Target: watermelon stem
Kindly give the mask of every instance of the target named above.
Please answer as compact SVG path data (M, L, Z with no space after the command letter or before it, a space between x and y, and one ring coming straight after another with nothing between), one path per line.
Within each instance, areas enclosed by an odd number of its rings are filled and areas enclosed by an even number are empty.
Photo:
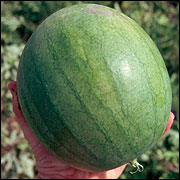
M145 169L144 168L140 163L138 163L137 159L135 159L129 163L132 167L137 168L136 171L132 172L129 173L133 174L137 172L141 172Z

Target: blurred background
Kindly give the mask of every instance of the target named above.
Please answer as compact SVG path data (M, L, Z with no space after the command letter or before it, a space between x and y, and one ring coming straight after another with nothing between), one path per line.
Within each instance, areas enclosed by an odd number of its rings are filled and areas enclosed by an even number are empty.
M30 147L24 137L20 128L16 122L15 117L12 111L12 106L11 95L7 88L8 83L13 80L16 80L17 70L20 56L27 41L38 25L48 16L58 10L74 4L85 3L93 3L108 6L124 13L133 19L151 36L161 53L163 57L170 76L173 94L173 101L172 110L176 117L175 121L171 129L166 135L162 137L158 144L151 150L142 155L138 160L145 168L143 172L132 175L128 172L135 170L128 166L119 179L179 179L179 94L179 1L85 1L87 2L79 1L1 1L1 179L30 179L34 178L36 174L35 161Z

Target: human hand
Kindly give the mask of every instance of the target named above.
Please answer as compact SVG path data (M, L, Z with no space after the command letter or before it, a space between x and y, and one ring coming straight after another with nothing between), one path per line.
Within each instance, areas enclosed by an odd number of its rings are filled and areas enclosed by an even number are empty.
M36 159L36 166L38 173L37 178L42 179L116 179L120 176L124 169L126 165L121 166L112 170L101 172L88 172L76 169L64 163L47 151L35 136L29 127L23 115L19 105L16 86L16 82L14 81L10 83L9 83L8 87L11 92L13 96L13 110L16 116L17 120L21 127L25 137L31 146ZM169 119L168 124L163 134L164 135L171 127L173 123L174 117L174 115L171 111Z

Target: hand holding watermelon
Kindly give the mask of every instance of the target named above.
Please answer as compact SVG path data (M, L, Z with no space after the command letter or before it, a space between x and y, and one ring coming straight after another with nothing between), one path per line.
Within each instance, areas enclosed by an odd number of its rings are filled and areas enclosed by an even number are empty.
M24 117L20 108L17 95L16 83L17 82L13 81L8 86L13 96L13 110L22 129L25 137L27 139L31 146L36 159L36 165L38 172L37 178L44 179L50 178L55 179L114 179L119 177L123 171L126 165L126 164L115 169L107 171L101 172L87 172L76 169L62 162L54 156L47 151L34 135L28 125ZM173 123L174 117L175 117L173 113L171 112L170 114L168 123L163 135L170 129Z

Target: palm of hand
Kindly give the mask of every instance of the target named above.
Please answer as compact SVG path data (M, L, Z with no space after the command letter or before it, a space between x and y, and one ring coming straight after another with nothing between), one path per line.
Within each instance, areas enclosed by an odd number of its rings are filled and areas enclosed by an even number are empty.
M16 85L16 81L12 81L8 86L13 96L13 110L17 118L17 121L20 125L24 134L25 138L27 139L31 146L36 159L36 166L38 173L37 177L41 179L116 179L120 176L124 169L126 165L124 165L115 169L107 171L101 172L87 172L76 169L62 162L46 150L43 146L38 140L33 133L29 127L23 115L19 105L17 94Z

